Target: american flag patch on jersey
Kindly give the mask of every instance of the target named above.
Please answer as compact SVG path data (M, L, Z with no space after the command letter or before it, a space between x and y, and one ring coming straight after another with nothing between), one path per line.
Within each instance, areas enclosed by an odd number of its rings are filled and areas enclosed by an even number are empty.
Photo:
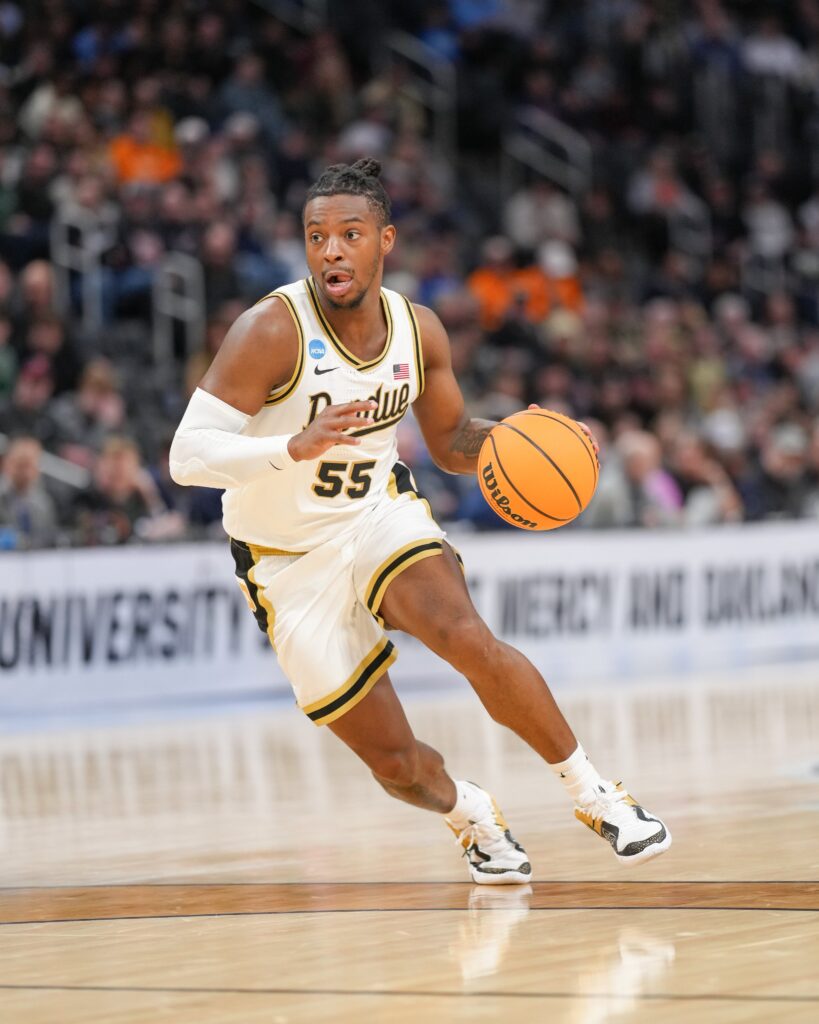
M393 374L394 380L405 380L409 378L409 365L406 363L401 363L397 364L393 364Z

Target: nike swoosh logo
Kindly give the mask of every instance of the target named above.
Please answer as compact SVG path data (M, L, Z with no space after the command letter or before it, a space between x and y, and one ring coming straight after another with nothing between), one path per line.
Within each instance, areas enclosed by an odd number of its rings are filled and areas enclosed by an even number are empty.
M279 471L283 471L284 470L280 467L275 466L272 462L269 461L269 465L275 470Z
M331 372L338 369L338 367L332 367L321 369L317 366L313 368L316 375L322 375Z

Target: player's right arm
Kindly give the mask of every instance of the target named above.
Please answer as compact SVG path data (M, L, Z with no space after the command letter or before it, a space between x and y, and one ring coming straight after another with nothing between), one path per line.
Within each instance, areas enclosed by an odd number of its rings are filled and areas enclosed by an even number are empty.
M170 452L170 475L179 484L225 488L238 487L299 461L318 457L335 444L359 443L342 432L372 421L360 419L375 406L372 402L359 402L327 407L310 425L298 434L261 437L245 436L242 431L263 406L271 391L291 380L298 356L299 341L292 318L282 302L273 298L244 312L230 328L213 362L194 393L174 437Z

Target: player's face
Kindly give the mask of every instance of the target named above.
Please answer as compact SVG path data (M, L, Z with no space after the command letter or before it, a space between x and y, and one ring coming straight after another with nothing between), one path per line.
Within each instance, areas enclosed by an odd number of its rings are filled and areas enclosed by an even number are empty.
M384 257L393 247L396 229L390 225L381 228L376 215L364 197L345 194L314 198L305 207L304 222L307 264L321 294L329 306L338 309L353 309L359 307L372 286L380 288Z

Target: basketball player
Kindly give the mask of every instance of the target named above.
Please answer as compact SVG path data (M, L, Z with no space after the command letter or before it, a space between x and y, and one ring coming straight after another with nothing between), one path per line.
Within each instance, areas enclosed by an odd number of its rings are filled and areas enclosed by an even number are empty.
M530 882L531 865L490 795L473 783L452 779L439 753L415 737L387 674L397 655L384 627L408 632L466 676L492 718L513 730L546 761L574 801L576 817L609 843L621 864L635 863L667 850L672 840L664 823L641 808L623 788L600 777L574 736L538 670L521 653L494 637L472 604L456 556L397 455L396 427L411 405L435 463L450 473L474 473L481 444L493 423L469 418L452 369L446 333L434 313L381 286L384 260L397 238L377 160L329 167L308 192L303 217L309 278L280 288L238 317L186 410L171 448L171 472L177 483L224 488L223 509L238 580L262 630L266 632L303 711L315 724L324 724L362 759L389 795L443 815L464 849L473 881L480 883Z

